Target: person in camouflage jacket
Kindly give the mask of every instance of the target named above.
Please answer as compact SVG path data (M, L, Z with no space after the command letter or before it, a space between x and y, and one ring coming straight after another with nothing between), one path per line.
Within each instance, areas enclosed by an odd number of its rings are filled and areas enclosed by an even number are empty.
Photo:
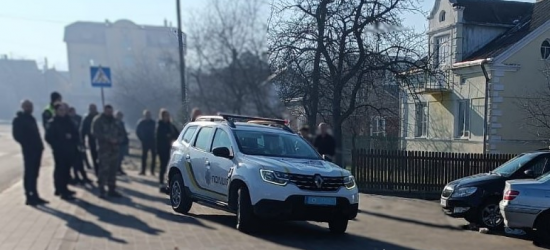
M113 114L113 107L109 105L106 105L102 114L94 118L92 125L92 134L97 141L99 158L99 169L98 173L100 197L105 197L105 185L107 185L109 189L107 195L111 197L122 197L116 190L116 176L118 169L118 165L120 150L120 146L124 138L124 133L118 123Z

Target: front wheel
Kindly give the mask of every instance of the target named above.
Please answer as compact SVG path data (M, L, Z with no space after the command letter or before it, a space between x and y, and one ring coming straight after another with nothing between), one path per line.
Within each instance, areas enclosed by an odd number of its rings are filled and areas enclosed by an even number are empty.
M240 231L244 233L251 233L255 231L257 226L256 223L256 217L254 214L253 208L251 202L249 191L246 187L241 187L238 191L238 198L237 219L237 223L236 228Z
M329 224L329 229L331 233L338 234L343 234L346 232L348 224L348 219L335 219L337 220L330 221Z
M480 208L478 212L478 218L480 226L487 228L490 230L502 230L504 227L504 221L502 216L500 212L498 201L494 200L489 200L483 204Z
M188 214L191 208L192 204L192 200L187 194L184 189L184 185L182 176L177 172L170 180L170 187L169 189L171 205L174 211L180 213L184 214Z

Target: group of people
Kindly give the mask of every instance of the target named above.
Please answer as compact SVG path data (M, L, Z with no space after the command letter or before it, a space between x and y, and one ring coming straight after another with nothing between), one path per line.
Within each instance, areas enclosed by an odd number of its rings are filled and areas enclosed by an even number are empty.
M300 127L299 133L302 137L311 143L317 150L320 154L328 157L332 160L336 154L336 142L333 136L328 133L329 129L329 125L325 123L320 123L318 126L318 133L316 137L313 137L308 126Z
M89 169L94 169L98 179L100 196L120 197L121 196L116 190L116 172L124 174L121 166L123 157L127 152L129 141L124 124L122 111L115 114L112 105L105 105L103 113L99 114L94 104L89 105L89 113L84 119L76 113L76 109L63 102L62 97L59 93L55 92L50 95L50 102L42 114L43 125L45 132L45 140L51 147L55 164L54 173L54 180L55 194L65 200L73 200L76 193L68 188L68 184L92 184L84 168L85 164ZM12 131L14 139L21 145L24 159L24 186L27 205L37 205L49 203L40 197L37 187L37 182L44 146L36 120L32 114L34 110L33 103L28 100L24 100L21 105L21 110L17 114L12 123ZM89 146L92 156L92 164L89 163L85 145ZM107 193L105 190L105 186L109 187ZM73 176L70 175L73 168Z

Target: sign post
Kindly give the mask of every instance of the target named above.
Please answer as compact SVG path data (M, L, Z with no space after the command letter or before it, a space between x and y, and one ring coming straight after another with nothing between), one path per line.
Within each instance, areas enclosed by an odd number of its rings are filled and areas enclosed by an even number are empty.
M90 69L91 77L91 81L92 87L97 87L101 88L102 107L106 106L105 105L104 88L108 88L112 87L111 73L110 68L106 67L98 66L91 66Z

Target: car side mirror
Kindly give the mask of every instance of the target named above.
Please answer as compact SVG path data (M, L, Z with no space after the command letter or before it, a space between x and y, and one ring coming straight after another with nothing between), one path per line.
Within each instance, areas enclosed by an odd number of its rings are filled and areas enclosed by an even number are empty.
M329 156L325 155L322 155L323 160L330 162L332 162L332 160Z
M535 176L534 171L530 169L529 170L525 170L524 172L525 176L532 178L536 177Z
M217 147L212 150L212 152L215 156L224 158L231 159L233 158L229 149L230 148L224 147Z

